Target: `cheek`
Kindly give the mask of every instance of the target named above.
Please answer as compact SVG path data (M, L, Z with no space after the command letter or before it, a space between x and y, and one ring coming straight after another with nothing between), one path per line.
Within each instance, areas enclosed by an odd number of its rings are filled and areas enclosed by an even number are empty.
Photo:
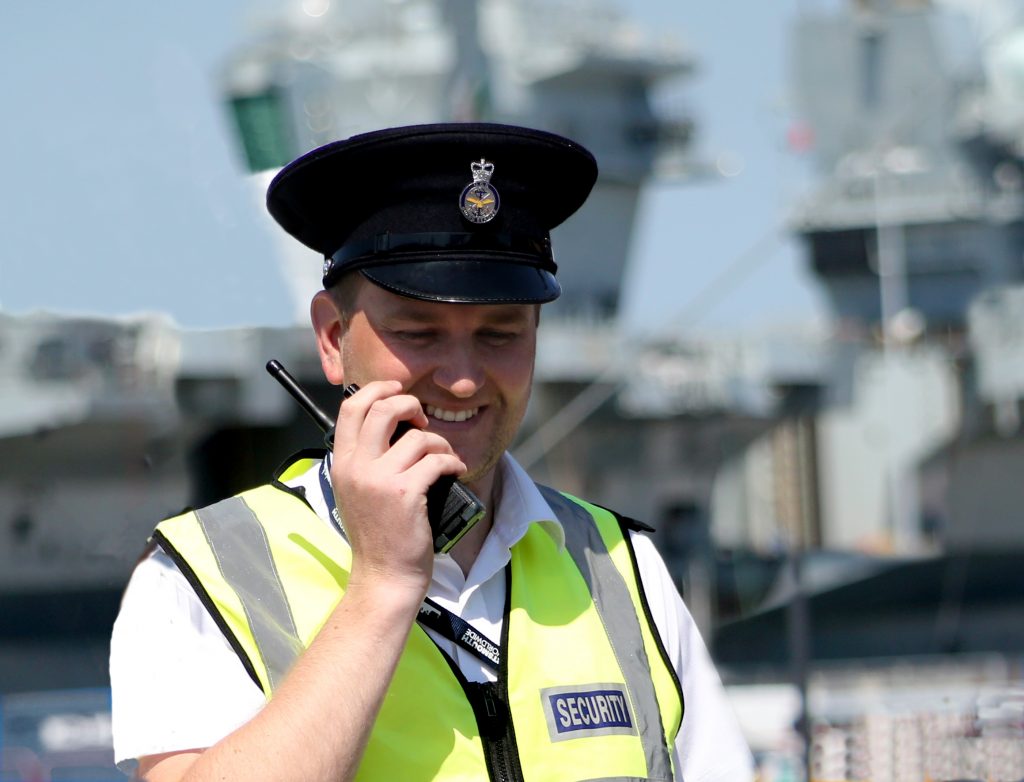
M495 377L505 392L510 398L510 402L525 404L531 392L534 371L533 352L529 350L524 350L511 355L507 356L495 367Z
M375 380L404 379L406 373L401 362L388 347L370 329L350 329L343 337L340 344L340 349L347 382L356 382L362 385Z

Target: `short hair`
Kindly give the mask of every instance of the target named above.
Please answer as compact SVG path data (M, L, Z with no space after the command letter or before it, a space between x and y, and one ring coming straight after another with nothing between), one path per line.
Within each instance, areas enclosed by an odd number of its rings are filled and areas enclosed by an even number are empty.
M327 290L342 316L343 320L347 322L355 311L360 284L363 278L358 271L349 271L341 276L336 283L331 286Z

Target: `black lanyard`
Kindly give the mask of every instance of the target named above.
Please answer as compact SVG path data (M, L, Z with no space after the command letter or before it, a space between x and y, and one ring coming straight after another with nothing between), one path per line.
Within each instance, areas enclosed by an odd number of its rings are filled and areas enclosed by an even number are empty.
M460 617L427 597L419 609L417 619L421 624L460 646L497 671L500 665L500 647ZM337 529L343 533L341 517L337 508L332 487L329 480L329 474L331 454L327 453L318 471L318 476L322 493L332 521Z
M341 517L337 508L332 487L329 480L329 472L331 460L331 454L328 452L325 456L318 471L318 476L321 489L332 522L338 531L344 534Z

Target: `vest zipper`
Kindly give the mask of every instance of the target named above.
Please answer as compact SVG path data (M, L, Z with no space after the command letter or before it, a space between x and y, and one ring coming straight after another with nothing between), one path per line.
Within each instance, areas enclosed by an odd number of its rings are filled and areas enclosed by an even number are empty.
M494 682L479 683L466 681L465 688L476 717L484 750L486 764L491 782L522 782L523 778L516 746L511 715L506 701L502 696L503 687Z
M510 562L505 568L505 596L501 637L499 641L501 652L497 681L484 686L484 701L485 709L490 702L490 710L496 711L504 718L500 736L485 745L493 779L503 782L523 782L523 773L520 763L508 693L508 662L510 655L509 636L512 593L512 566Z

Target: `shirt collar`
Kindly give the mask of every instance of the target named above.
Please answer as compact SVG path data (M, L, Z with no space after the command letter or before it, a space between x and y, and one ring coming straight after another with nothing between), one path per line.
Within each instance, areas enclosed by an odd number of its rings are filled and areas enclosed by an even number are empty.
M497 467L501 472L501 494L498 500L493 526L501 541L510 548L525 535L531 523L537 523L552 539L560 552L565 546L565 536L563 527L533 481L513 457L506 451Z

